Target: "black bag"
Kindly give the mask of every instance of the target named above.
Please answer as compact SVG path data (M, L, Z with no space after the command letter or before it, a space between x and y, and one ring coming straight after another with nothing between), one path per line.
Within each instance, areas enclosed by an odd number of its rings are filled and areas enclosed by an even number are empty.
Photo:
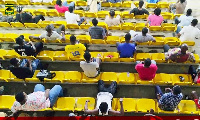
M38 77L40 81L43 82L44 80L44 78L52 79L53 78L57 75L56 74L55 72L52 73L46 70L39 70L41 71L37 73L39 74L36 75L37 79Z

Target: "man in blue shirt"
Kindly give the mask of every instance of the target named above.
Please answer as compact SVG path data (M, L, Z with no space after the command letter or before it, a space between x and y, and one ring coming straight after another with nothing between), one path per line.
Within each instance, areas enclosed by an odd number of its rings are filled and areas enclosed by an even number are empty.
M120 58L128 58L133 57L134 53L136 52L136 48L135 44L131 43L130 44L131 35L132 34L128 33L125 35L125 43L122 43L117 46L117 49L120 55Z

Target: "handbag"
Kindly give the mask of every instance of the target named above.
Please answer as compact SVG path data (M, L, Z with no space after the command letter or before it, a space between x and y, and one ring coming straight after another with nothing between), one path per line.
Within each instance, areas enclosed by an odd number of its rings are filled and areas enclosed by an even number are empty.
M39 74L36 75L37 79L38 77L40 81L43 82L44 80L44 78L52 79L53 78L57 75L56 74L55 72L52 73L46 70L39 70L41 71L37 73Z

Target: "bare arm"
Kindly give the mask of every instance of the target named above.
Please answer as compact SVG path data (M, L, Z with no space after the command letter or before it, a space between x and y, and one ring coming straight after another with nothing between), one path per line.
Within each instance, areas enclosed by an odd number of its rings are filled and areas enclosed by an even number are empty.
M49 95L50 89L46 89L45 92L45 96L47 100L49 97Z
M34 36L29 36L29 39L31 39L42 40L38 37Z
M33 48L35 52L36 50L35 46L32 41L30 41L29 43L29 45L30 43Z
M97 115L98 113L98 109L90 110L88 110L88 104L89 100L87 100L85 104L84 111L84 113L89 114Z
M65 35L64 31L61 31L62 39L60 40L65 41L66 39L65 40Z
M30 60L28 60L29 67L32 72L32 65L31 67L32 61Z
M123 98L120 98L120 108L121 106L120 111L109 110L111 111L108 112L112 115L116 115L121 116L119 115L123 116L124 114L123 102Z
M179 33L176 35L179 37L182 35Z

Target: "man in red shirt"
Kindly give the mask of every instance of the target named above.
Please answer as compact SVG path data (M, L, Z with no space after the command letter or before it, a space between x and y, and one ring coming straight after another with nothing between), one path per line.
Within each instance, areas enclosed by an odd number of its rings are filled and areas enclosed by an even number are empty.
M152 80L155 76L157 69L158 69L156 65L156 62L152 60L152 62L148 57L144 62L142 61L143 62L139 62L137 63L136 61L136 65L135 68L137 71L141 80Z
M75 9L75 3L73 2L69 3L71 4L66 3L68 2L66 1L62 3L62 1L61 0L57 0L56 3L55 8L58 12L59 13L66 13L64 12L69 11L68 8L70 6L74 7Z

